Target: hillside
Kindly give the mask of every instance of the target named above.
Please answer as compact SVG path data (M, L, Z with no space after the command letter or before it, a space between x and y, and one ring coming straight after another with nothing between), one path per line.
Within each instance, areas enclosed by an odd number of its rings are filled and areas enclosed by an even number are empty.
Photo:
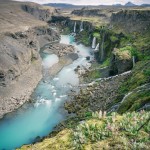
M54 150L52 149L61 150L71 150L75 149L86 150L93 150L91 149L98 150L111 150L138 149L143 149L147 150L150 148L149 137L148 132L150 128L150 123L148 123L149 116L150 114L149 112L145 112L135 113L136 112L131 113L127 113L122 116L119 115L115 113L111 113L113 114L107 116L103 115L101 111L99 112L93 113L87 116L87 118L83 121L68 121L64 127L64 129L55 136L53 137L44 139L42 142L37 143L33 145L25 146L19 149L22 150L37 150L35 149L44 150ZM143 128L142 126L145 122L145 126Z
M6 115L0 122L2 134L1 147L4 150L7 146L14 147L23 150L111 150L150 150L150 54L150 8L136 6L129 2L126 6L90 6L81 8L77 6L68 4L46 4L52 6L57 7L57 9L47 6L42 6L34 3L5 1L0 1L0 110L0 118ZM46 68L42 67L42 58L47 67L53 60L52 53L58 56L56 64L50 68ZM16 143L8 140L12 131L10 139L14 138ZM22 130L23 124L25 129L21 134L17 132ZM13 124L10 128L10 133L7 126ZM25 106L16 111L20 106ZM27 130L27 136L23 135ZM47 63L47 56L50 57ZM54 73L55 77L50 76ZM14 116L11 112L15 111ZM33 93L33 99L30 98ZM18 128L14 130L17 124ZM26 103L30 105L22 105ZM5 114L10 113L10 116ZM45 61L42 57L46 58ZM36 87L35 93L33 92ZM56 74L57 71L61 71Z
M37 4L33 3L24 3L9 1L0 1L0 33L3 32L10 32L25 31L31 28L39 26L45 26L46 24L47 23L37 20L39 19L43 20L50 19L50 16L53 14L51 13L55 13L55 9L53 8L41 6ZM45 19L46 14L49 14L49 16L46 18ZM42 10L43 12L43 17L42 14ZM27 11L28 13L24 12Z
M20 106L28 100L31 94L38 83L42 79L42 74L41 59L39 55L40 48L44 46L47 43L51 41L59 38L58 34L51 30L48 25L45 21L51 20L51 15L56 12L54 8L39 5L34 3L26 3L7 1L0 1L0 61L0 118L5 114L12 111ZM33 80L31 80L31 76L35 75L37 74Z
M149 18L150 12L149 8L124 8L122 11L121 8L110 8L106 10L92 9L86 8L79 10L75 10L70 14L62 16L52 16L52 22L58 24L63 30L64 35L74 32L76 33L76 41L85 45L90 46L94 43L95 55L98 63L93 63L90 69L81 75L81 79L82 83L78 94L73 94L72 100L65 103L65 107L69 114L75 114L75 116L59 124L55 129L53 133L43 139L39 138L37 143L21 147L22 150L31 149L57 149L106 149L144 149L149 150L149 136L148 134L150 130L149 125L150 125L149 116L150 90L150 55L149 51L150 31L150 22ZM101 17L100 13L109 14L108 20L105 25L103 21L95 23L95 18L100 19ZM145 115L145 120L142 119Z

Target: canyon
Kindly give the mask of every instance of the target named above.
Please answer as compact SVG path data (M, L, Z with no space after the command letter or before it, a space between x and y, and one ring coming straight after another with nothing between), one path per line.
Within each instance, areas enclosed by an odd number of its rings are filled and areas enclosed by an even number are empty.
M128 113L136 116L135 112L139 113L139 111L144 110L145 116L149 116L150 105L150 90L149 86L150 78L150 35L150 7L124 7L104 6L65 9L59 9L44 5L28 2L1 1L0 4L0 98L0 128L2 141L0 149L16 149L20 146L22 150L29 149L86 149L96 148L99 140L87 139L91 142L88 143L83 135L77 135L80 125L89 131L93 129L89 127L92 121L98 123L99 119L104 123L109 121L109 114L118 113L115 117L118 122L120 115L128 119ZM122 130L116 129L122 133L127 141L129 149L133 148L130 140ZM146 127L143 131L144 135L139 134L139 137L147 139L149 121ZM105 139L109 143L99 144L103 147L105 144L110 150L113 142L108 140L106 135ZM146 140L143 147L149 150L149 144ZM113 146L116 150L120 145L120 141ZM25 128L21 134L21 126ZM123 143L121 149L127 147ZM37 124L34 131L34 122ZM20 132L13 136L17 130ZM8 132L13 133L10 137ZM108 116L104 117L107 111ZM14 130L15 126L19 129ZM25 144L31 144L29 145L21 146ZM19 124L22 120L23 124ZM139 141L134 137L135 141ZM150 118L147 117L144 121Z

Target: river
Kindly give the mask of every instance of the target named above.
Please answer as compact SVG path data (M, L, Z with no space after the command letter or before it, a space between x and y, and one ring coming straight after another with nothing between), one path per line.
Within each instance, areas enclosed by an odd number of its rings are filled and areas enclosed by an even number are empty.
M57 124L66 119L68 115L66 111L64 110L63 106L65 101L67 100L68 96L67 96L71 89L79 85L79 81L78 74L75 73L74 69L78 66L86 66L91 64L85 58L90 55L92 59L91 53L92 49L85 46L81 44L77 45L74 41L74 37L67 35L62 35L60 43L71 44L75 46L75 51L78 52L79 58L69 65L64 67L54 78L50 77L42 79L35 90L31 97L33 100L33 102L24 104L23 106L16 111L8 114L2 119L0 121L0 150L12 150L25 144L29 144L35 141L35 138L39 136L42 137L48 135L54 128ZM52 54L50 55L46 54L42 59L42 64L45 71L47 70L60 60L56 55Z

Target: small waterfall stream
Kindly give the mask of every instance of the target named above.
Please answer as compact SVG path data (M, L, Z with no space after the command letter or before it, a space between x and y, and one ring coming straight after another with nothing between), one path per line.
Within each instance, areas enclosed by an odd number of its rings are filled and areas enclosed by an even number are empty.
M128 93L123 97L122 101L112 106L109 110L109 112L116 111L117 111L121 104L125 102L123 101L127 101L125 100L134 93L138 93L146 90L150 90L150 83L146 83L148 84L145 84L136 88L132 91ZM144 107L149 108L149 104L145 104L143 107L144 109ZM142 110L142 109L143 108L139 109Z
M83 21L81 21L80 27L80 31L81 33L84 29L83 28Z
M99 45L101 44L98 43L94 51L97 52L95 51L99 51Z
M92 48L95 49L96 47L96 37L94 37L92 43Z
M74 33L76 33L76 22L75 20L74 27Z
M135 56L132 57L133 67L135 66Z

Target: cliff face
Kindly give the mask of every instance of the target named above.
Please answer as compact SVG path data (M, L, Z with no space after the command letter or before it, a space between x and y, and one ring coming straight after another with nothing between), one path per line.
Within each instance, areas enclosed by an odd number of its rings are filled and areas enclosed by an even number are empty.
M76 10L72 11L72 14L80 16L96 16L103 17L107 17L105 13L103 13L103 11L99 9L83 9L79 10Z
M57 14L57 10L54 8L53 7L41 6L37 4L31 3L27 3L29 4L22 4L22 9L26 12L31 14L36 18L40 20L47 21L51 20L51 16L55 14L56 12Z
M29 99L30 96L36 86L42 77L42 73L41 60L39 52L41 47L50 42L55 40L59 40L59 35L51 29L49 27L46 22L40 21L33 16L25 12L22 8L25 3L7 1L5 2L1 1L0 4L0 17L1 15L0 22L0 118L6 113L12 111L20 106ZM38 5L33 4L36 8L36 12L38 9ZM49 11L49 17L51 14ZM26 5L28 7L28 2ZM32 4L29 7L31 8ZM44 15L48 16L47 14Z
M144 10L137 9L133 9L131 10L123 10L116 13L113 13L111 19L111 24L119 26L122 28L124 28L125 31L130 32L141 32L139 33L146 31L150 29L150 9L142 9Z

